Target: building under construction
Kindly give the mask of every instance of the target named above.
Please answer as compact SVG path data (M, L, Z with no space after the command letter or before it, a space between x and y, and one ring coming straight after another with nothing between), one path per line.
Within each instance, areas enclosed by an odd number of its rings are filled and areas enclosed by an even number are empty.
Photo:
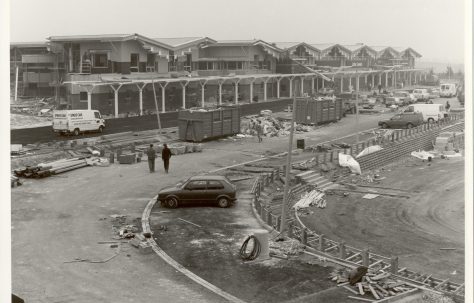
M377 87L394 87L418 83L427 72L415 68L415 60L422 56L411 48L373 47L362 44L351 45L333 44L311 44L303 42L268 42L261 40L218 41L207 37L163 38L149 38L139 34L95 35L51 36L43 43L11 43L11 73L12 95L27 96L56 96L58 107L74 109L98 108L103 114L114 116L137 114L141 115L158 110L162 112L199 106L211 106L230 103L234 104L251 102L309 94L329 86L337 92L371 89Z

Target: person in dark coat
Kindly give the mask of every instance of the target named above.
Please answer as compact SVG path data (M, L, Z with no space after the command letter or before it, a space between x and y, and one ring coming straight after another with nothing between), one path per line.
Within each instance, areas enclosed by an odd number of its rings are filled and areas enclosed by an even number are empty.
M165 172L168 173L169 165L169 159L170 159L172 154L170 149L167 146L167 144L164 144L164 147L162 151L162 158L164 165Z
M156 152L154 148L153 149L153 144L150 144L149 148L146 151L147 156L148 158L148 162L150 173L153 173L155 170L155 166Z

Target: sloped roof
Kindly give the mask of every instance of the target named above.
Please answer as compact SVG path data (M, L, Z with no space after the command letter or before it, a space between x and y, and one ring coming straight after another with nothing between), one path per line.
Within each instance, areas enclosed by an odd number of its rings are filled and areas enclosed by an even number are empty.
M47 42L10 42L10 48L18 47L23 48L33 48L44 47L48 47Z
M321 51L325 50L333 46L338 45L335 43L321 43L317 44L309 44L313 47Z
M344 47L348 49L352 52L354 52L364 47L365 45L361 43L360 44L356 44L346 45L347 44L341 45Z
M203 42L208 42L215 43L216 41L210 38L206 37L174 37L170 38L152 38L157 41L171 46L175 48L184 47L188 46L189 45L197 44Z
M132 34L116 34L94 35L81 35L59 36L52 36L48 38L49 41L56 42L82 41L98 41L103 42L122 41L137 40L144 43L160 47L168 50L174 48L167 44L157 41L136 33Z
M105 40L109 41L122 40L128 37L132 36L132 34L100 34L96 35L74 35L54 36L50 36L47 40L54 41L82 41L86 40L91 41L101 41Z
M297 47L299 45L303 43L301 42L273 42L277 47L281 49L286 50L293 47Z

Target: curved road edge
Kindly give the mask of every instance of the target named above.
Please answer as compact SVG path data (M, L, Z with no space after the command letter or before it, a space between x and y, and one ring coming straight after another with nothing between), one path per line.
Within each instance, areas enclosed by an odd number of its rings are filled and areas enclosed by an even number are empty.
M245 303L245 302L234 296L226 292L212 284L203 279L190 271L177 262L161 249L154 239L153 237L147 240L150 245L155 253L171 266L183 274L190 279L211 291L216 294L226 299L231 302L236 303ZM143 212L142 217L142 229L144 233L146 232L151 233L151 227L150 229L149 219L152 209L156 203L157 199L157 195L148 202Z

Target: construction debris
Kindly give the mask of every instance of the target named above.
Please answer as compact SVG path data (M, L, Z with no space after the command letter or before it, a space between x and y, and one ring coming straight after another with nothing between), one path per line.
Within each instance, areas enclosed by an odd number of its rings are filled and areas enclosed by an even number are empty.
M277 137L288 136L290 132L291 126L291 122L282 119L278 119L269 115L265 115L260 117L243 117L241 120L241 134L245 136L257 136L257 125L259 121L262 126L263 135L267 137ZM304 125L295 123L295 133L308 132L316 129L312 126ZM241 138L242 136L238 137L236 138Z
M81 168L89 165L85 158L78 157L80 158L63 159L51 162L45 163L41 163L34 167L30 166L23 168L14 170L15 177L34 178L41 178L62 173L79 168Z
M322 198L326 195L321 191L317 189L315 189L303 195L301 199L297 202L294 204L293 208L297 210L304 209L302 208L307 208L310 206L315 206L321 208L325 208L326 206L326 200Z
M275 241L271 240L269 241L269 245L270 255L285 259L289 256L295 256L300 254L304 251L305 247L302 243L295 239L289 238L287 238L283 241Z
M374 300L380 300L384 298L393 297L409 292L416 291L418 287L415 285L393 277L389 272L380 271L376 271L363 266L360 266L352 270L341 268L334 270L329 277L331 280L336 282L352 293L355 297L351 296L351 298L370 302Z

